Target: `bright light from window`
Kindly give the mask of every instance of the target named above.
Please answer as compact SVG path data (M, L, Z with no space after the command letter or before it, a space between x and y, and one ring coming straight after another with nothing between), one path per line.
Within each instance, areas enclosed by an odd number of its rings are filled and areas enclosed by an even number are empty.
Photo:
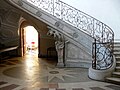
M36 48L37 46L38 48L38 33L34 27L32 26L27 26L26 28L25 26L26 34L26 44L31 46L31 44L34 44Z

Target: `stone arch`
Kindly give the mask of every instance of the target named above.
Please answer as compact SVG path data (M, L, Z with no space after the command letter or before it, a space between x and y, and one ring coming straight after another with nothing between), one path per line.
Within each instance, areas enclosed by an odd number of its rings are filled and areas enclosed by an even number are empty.
M1 15L0 18L0 27L1 29L2 20Z
M34 25L24 18L22 16L19 21L19 27L18 31L20 38L20 48L19 46L20 51L19 49L20 53L19 51L20 56L24 56L24 48L25 50L24 45L24 28L28 26L32 26L36 29L37 33L38 31L35 27L35 25Z

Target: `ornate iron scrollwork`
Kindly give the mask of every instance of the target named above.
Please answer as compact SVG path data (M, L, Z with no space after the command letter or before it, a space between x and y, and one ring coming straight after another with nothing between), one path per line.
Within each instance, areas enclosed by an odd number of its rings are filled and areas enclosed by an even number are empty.
M93 63L93 68L96 69L100 70L101 69L106 69L110 67L111 67L112 63L113 63L113 59L112 50L111 43L102 43L97 42L93 43L93 56L94 60Z

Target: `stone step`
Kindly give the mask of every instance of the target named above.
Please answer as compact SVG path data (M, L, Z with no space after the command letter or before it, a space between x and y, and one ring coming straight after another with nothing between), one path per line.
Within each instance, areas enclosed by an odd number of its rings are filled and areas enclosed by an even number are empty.
M120 61L116 61L116 66L120 66Z
M120 61L116 61L116 63L120 64Z
M120 55L120 52L114 52L114 55Z
M113 74L113 77L117 77L120 78L120 72L113 72L112 76Z
M116 61L120 61L120 56L119 55L117 56L116 54L115 59L116 57Z
M120 78L114 77L107 77L106 80L108 82L120 85Z
M106 81L111 83L118 84L120 85L120 42L114 42L114 53L116 60L116 65L115 72L113 72L111 77L107 77L106 80Z
M114 45L114 47L120 47L120 43L115 42Z
M120 47L120 44L114 44L114 46L115 48Z
M116 66L116 68L115 68L117 72L119 71L120 73L120 66Z
M119 43L120 43L120 39L114 39L114 44Z
M114 52L120 52L120 48L116 47L114 48Z
M120 40L119 42L114 42L114 44L120 44Z
M118 41L114 41L114 44L120 44L120 40Z
M120 44L120 41L114 41L114 44Z
M117 56L114 58L119 59L120 59L120 56Z

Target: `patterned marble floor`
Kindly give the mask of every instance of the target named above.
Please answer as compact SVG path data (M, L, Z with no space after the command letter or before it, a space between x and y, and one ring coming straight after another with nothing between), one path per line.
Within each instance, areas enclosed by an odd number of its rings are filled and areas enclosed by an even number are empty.
M12 58L4 60L1 60L0 65L0 90L120 90L120 86L108 83L102 82L94 81L88 78L88 69L82 68L55 68L56 62L55 60L49 60L38 58L35 55L31 54L29 55L24 56L26 57L20 57Z

